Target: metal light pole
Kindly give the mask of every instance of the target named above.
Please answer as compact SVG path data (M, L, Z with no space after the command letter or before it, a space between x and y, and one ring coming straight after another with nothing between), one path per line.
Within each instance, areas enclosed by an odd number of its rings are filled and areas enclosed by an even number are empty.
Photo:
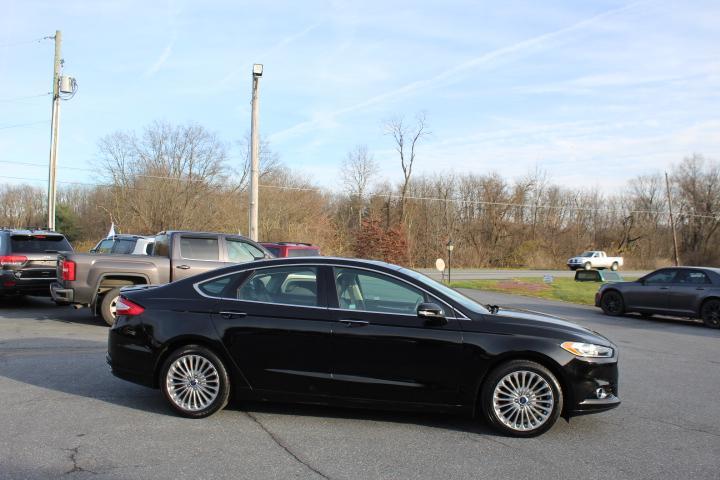
M448 252L448 286L451 282L451 260L452 252L454 248L454 245L452 239L449 239L447 245L446 245Z
M251 170L249 196L250 194L248 237L254 241L258 241L258 193L259 171L259 142L258 121L259 81L263 71L263 64L253 64L252 102L251 123Z
M51 137L48 184L48 230L55 230L56 173L60 108L60 102L59 87L61 63L61 51L62 35L59 29L54 36L55 46L53 76L52 103L51 130Z

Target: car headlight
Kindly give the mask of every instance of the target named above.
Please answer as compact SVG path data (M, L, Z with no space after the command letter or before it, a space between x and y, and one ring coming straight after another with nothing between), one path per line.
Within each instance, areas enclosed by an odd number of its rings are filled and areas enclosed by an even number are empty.
M608 358L613 356L613 348L593 344L578 342L573 342L569 341L561 344L562 348L572 354L580 357L593 358Z

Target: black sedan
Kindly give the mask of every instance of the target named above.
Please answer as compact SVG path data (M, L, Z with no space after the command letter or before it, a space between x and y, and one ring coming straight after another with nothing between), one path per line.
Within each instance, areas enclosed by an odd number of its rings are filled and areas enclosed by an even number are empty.
M381 262L322 257L265 260L228 267L162 286L125 289L117 305L118 320L109 332L108 361L115 376L161 390L171 407L182 415L201 419L225 407L231 392L238 398L419 410L436 410L480 415L497 430L515 436L538 435L551 427L560 415L570 416L607 410L618 406L618 350L609 340L585 328L546 315L481 306L461 294L414 271Z
M647 316L658 314L696 318L701 318L707 327L720 328L720 269L701 267L674 267L659 269L633 282L608 283L602 286L596 294L595 303L607 315L617 316L626 313L635 312Z

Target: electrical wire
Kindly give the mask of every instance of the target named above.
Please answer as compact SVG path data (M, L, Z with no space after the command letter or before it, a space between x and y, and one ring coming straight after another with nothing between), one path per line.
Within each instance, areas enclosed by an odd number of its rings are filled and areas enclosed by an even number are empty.
M607 208L577 207L566 205L558 205L528 204L505 202L496 202L476 200L468 200L453 198L406 196L404 200L423 201L429 201L465 205L490 206L498 206L502 207L559 210L587 212L596 212L630 214L644 214L667 215L668 210L646 210L631 209L633 210ZM57 183L61 183L106 188L125 188L143 191L150 191L154 189L131 186L120 186L104 184L58 180ZM296 191L310 191L320 193L328 193L328 191L317 187L299 187L259 184L260 188ZM692 218L704 218L716 220L720 220L720 215L682 213L681 216ZM375 193L367 195L371 197L401 200L403 196L396 194ZM1 178L30 181L48 181L43 179L7 176L0 175ZM153 176L145 176L151 178L173 180L184 180L173 177ZM0 161L0 163L7 163L22 164L17 162ZM75 167L63 167L78 170L88 170ZM34 164L29 165L46 167L46 165ZM349 192L333 192L341 194Z
M47 36L36 39L21 41L0 44L0 48L3 48L16 46L35 43L40 43L44 40L49 39L54 39L54 36Z
M3 126L0 126L0 130L4 130L7 129L25 127L35 125L44 124L49 123L49 120L45 120L41 121L27 123L10 125Z

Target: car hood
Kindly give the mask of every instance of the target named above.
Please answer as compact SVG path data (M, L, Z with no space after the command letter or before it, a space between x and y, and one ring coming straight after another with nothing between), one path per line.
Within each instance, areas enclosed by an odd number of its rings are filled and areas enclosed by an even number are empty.
M580 341L614 347L612 342L600 334L587 328L555 316L538 312L527 310L498 307L489 317L498 328L507 327L512 327L513 332L518 333L518 326L522 329L522 333L527 335L550 336L564 339L568 341Z

